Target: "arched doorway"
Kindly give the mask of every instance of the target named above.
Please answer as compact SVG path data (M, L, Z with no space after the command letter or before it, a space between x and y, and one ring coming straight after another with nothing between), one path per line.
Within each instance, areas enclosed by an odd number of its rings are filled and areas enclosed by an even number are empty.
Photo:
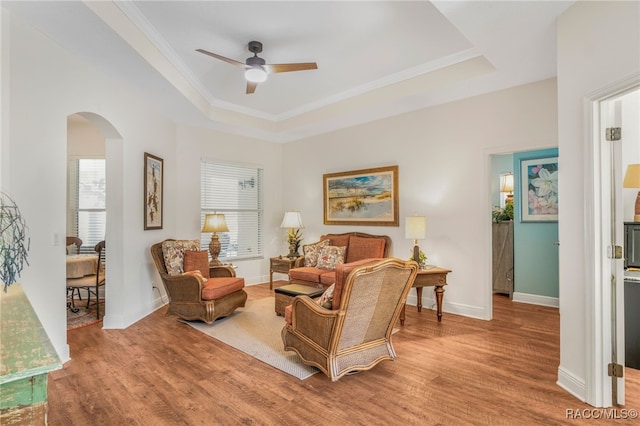
M105 170L106 186L106 198L104 206L104 234L103 238L106 242L109 259L107 266L108 283L104 289L105 307L103 321L103 328L109 328L110 318L116 315L112 306L118 306L123 294L117 283L122 281L122 249L122 227L116 224L122 223L122 209L118 208L122 203L122 186L118 183L122 181L122 138L114 126L102 116L89 112L78 112L67 117L67 158L82 158L97 159L102 158L106 164ZM67 218L67 229L71 226L72 218Z

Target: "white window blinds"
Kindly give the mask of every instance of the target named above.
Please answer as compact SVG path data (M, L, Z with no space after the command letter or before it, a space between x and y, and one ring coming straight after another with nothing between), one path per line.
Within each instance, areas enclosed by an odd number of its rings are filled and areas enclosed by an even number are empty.
M262 201L262 169L254 167L202 161L201 166L201 227L204 222L205 215L209 213L223 213L230 232L218 233L221 245L220 260L244 259L263 256L262 227L263 218ZM211 233L202 233L201 242L203 248L208 247L211 237Z
M94 252L94 246L100 241L105 240L106 220L106 176L105 171L106 163L104 159L74 159L69 161L68 172L68 181L67 236L77 236L83 241L82 252Z

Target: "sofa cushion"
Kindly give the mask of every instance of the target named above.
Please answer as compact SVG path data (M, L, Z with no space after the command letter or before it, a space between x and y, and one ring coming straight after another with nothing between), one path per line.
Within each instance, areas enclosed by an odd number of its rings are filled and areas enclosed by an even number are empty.
M331 245L340 247L345 246L348 250L349 241L351 236L350 234L342 235L336 235L328 234L330 235L325 235L321 237L321 240L329 239L331 241Z
M345 246L340 247L336 246L327 246L323 247L318 258L317 268L322 269L331 270L335 269L336 265L344 263L346 248Z
M185 250L184 253L183 268L185 272L198 270L206 279L210 278L209 273L209 266L208 251L197 251Z
M318 258L322 249L330 244L330 240L323 240L313 244L303 245L303 253L305 258L304 262L304 266L309 267L315 267L317 264Z
M350 263L352 262L370 258L384 258L384 253L386 241L382 238L370 238L364 237L352 236L350 237L347 257L344 263Z
M208 279L202 291L202 300L215 300L239 290L245 287L244 278L234 277L217 277Z
M317 299L316 298L316 303L326 309L332 309L333 303L333 296L334 292L335 284L332 284L331 286L327 288L323 294Z
M340 301L343 287L350 272L357 267L364 265L375 263L383 259L362 259L362 260L350 263L345 264L337 265L336 270L336 278L333 297L333 310L339 309L340 305Z
M315 267L301 267L299 268L294 268L289 270L289 276L291 280L298 280L311 282L316 283L320 283L320 276L328 271L324 270L321 270Z
M330 271L326 270L319 270L323 272L320 275L320 283L324 285L324 286L328 286L334 284L336 275L335 270Z
M183 266L184 250L200 251L200 240L171 240L162 242L162 250L166 268L169 275L181 275L184 271Z

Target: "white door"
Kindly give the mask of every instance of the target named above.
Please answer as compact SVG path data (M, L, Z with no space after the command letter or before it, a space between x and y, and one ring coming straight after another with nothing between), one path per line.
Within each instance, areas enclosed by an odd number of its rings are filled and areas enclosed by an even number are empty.
M608 347L609 354L603 354L603 361L611 365L617 365L623 376L611 375L611 367L602 369L604 383L610 383L611 405L621 405L625 403L625 383L624 374L625 356L624 321L624 262L621 250L624 245L624 223L632 212L626 211L622 183L627 164L640 162L640 147L631 147L630 144L638 145L640 121L637 115L637 106L640 89L636 88L632 91L621 94L600 103L600 131L601 139L600 152L602 156L600 189L602 196L601 225L604 258L601 279L603 287L602 298L602 326L603 346ZM620 136L611 136L606 130L620 127ZM628 110L630 105L635 109L631 115Z

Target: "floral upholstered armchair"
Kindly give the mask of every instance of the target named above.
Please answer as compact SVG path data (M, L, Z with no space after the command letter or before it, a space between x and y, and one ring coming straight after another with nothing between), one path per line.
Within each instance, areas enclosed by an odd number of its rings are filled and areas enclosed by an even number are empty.
M239 307L244 307L248 295L244 290L245 283L243 278L236 277L235 271L231 268L222 266L209 267L208 252L200 250L200 242L196 240L166 240L155 244L151 248L151 254L169 299L169 307L167 315L176 315L183 320L199 320L210 323L221 317L228 316Z

